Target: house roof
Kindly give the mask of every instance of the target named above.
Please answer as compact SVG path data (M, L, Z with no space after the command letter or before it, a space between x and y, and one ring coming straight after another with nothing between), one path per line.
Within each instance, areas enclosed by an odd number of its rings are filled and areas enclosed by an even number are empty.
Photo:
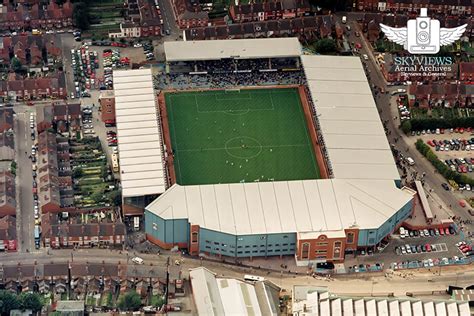
M14 119L13 116L14 112L12 108L1 108L0 111L0 128L3 125L10 126L8 127L13 128L13 123ZM0 133L4 131L0 129Z

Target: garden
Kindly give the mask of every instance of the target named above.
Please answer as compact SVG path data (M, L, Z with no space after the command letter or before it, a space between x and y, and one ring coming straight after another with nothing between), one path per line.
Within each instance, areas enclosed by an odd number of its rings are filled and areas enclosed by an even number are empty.
M72 173L74 186L75 200L75 205L78 207L87 208L101 206L106 207L120 204L120 194L116 187L110 167L107 162L106 156L102 150L100 140L96 137L87 137L79 140L71 141L71 156L73 163Z

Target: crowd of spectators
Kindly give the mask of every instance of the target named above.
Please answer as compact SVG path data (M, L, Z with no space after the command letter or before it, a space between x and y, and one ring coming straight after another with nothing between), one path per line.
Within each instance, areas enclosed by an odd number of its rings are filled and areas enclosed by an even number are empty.
M169 64L171 74L172 73L185 73L194 72L214 74L225 73L232 73L236 71L244 71L257 72L261 70L271 70L294 69L298 69L300 68L298 60L293 58L279 58L275 59L228 59L204 61L173 62Z
M206 88L228 88L246 86L290 85L299 84L305 84L305 79L303 71L282 71L262 72L258 71L233 73L193 74L194 75L184 73L176 74L159 75L155 77L155 86L158 90L169 89L183 90L187 89Z

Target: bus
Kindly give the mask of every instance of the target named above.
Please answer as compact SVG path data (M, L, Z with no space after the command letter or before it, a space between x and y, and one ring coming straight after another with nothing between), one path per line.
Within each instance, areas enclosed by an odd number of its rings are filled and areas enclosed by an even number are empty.
M35 244L35 248L38 249L40 248L40 233L41 235L40 227L39 225L35 225L34 232Z
M244 275L244 280L247 281L253 282L264 281L265 279L263 277L251 275Z
M119 169L118 158L117 154L113 153L115 154L112 154L112 164L113 172L119 172Z

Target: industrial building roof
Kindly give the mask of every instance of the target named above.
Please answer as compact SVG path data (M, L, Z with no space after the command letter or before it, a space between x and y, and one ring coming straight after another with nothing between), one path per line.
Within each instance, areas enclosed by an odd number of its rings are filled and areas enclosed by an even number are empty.
M271 295L271 288L266 286L261 281L254 285L236 279L224 278L217 278L214 273L205 268L201 267L199 268L191 269L189 273L192 287L193 296L197 307L198 315L212 316L237 315L251 315L255 316L262 315L277 315L274 301L270 299Z
M272 38L250 39L217 40L211 41L183 41L165 42L164 47L167 62L180 61L207 60L217 60L225 58L266 58L289 57L299 57L302 52L300 43L296 37L291 37L287 38Z
M309 56L303 55L301 58L307 79L307 83L315 106L322 133L335 179L357 179L392 180L399 179L399 174L397 169L368 83L360 59L356 57L326 56Z
M322 232L329 234L339 234L341 230L351 227L362 229L377 228L386 221L412 199L414 192L407 189L400 190L394 184L393 180L357 180L324 179L316 180L285 181L181 186L176 184L147 206L147 210L165 219L187 219L192 223L208 229L237 235L297 232L301 233Z
M430 315L435 316L439 315L448 316L470 316L470 311L468 302L461 302L442 300L435 301L431 300L423 300L403 298L359 298L341 297L327 292L327 290L313 287L301 286L302 290L296 289L300 286L295 286L294 291L292 311L297 314L304 312L307 314L324 316L335 315L369 315L373 316L384 315L417 316ZM300 296L304 294L305 298L296 298L296 292Z
M124 197L129 197L163 193L166 188L166 180L162 152L162 141L160 135L160 129L152 78L151 69L141 69L139 70L120 70L113 73L118 144L119 148L119 162L121 175L122 193Z

